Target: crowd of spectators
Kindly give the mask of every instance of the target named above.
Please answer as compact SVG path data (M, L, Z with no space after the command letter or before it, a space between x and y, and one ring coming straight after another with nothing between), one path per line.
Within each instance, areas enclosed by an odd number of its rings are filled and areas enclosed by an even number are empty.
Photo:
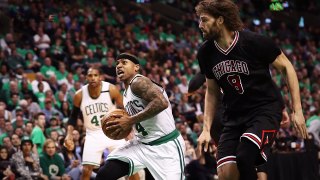
M75 144L74 152L69 152L62 146L65 135L65 129L72 105L73 94L86 83L85 74L87 69L92 66L100 66L104 73L103 78L123 89L116 77L115 68L115 57L121 52L128 52L134 54L139 58L142 69L141 73L165 87L171 101L176 124L187 144L186 163L196 159L194 148L202 127L205 85L192 96L185 96L189 80L200 70L196 58L197 50L203 41L198 29L198 21L193 9L195 1L162 1L185 11L180 22L184 27L184 32L175 31L174 26L162 19L161 15L139 9L115 6L112 1L34 1L12 0L3 10L10 18L10 32L0 37L0 88L1 92L0 101L0 162L5 167L0 167L0 177L24 176L31 178L36 174L44 179L57 177L78 179L81 171L81 153L85 132L81 119L78 120L77 127L73 132ZM251 23L254 18L264 19L271 16L271 12L266 8L257 7L254 0L242 0L238 2L246 28L259 33L271 36L295 66L300 84L300 89L305 117L310 131L310 136L315 140L315 144L320 147L319 131L320 113L320 52L319 29L312 27L299 27L298 24L288 27L285 22L274 23L261 20L259 24ZM304 149L304 141L290 127L279 131L275 151L299 151ZM288 111L290 112L289 92L284 80L279 78L279 73L271 69L272 76L281 89ZM31 170L20 169L21 163ZM49 15L54 15L52 22L48 20ZM55 164L54 169L48 169L50 164ZM31 174L25 175L27 171Z

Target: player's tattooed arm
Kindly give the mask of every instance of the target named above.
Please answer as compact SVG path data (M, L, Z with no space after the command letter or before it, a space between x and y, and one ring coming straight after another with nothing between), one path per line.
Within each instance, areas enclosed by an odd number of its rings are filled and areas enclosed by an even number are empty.
M140 77L133 81L131 85L131 89L134 94L148 102L148 104L143 111L131 117L132 122L137 123L143 121L152 117L156 115L168 107L169 104L167 100L164 96L162 90L149 79L145 77Z

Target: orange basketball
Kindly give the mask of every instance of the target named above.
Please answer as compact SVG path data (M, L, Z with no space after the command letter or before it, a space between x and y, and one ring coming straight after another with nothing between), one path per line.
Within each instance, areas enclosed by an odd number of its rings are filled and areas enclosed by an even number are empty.
M113 121L117 118L110 116L113 115L118 115L129 116L125 110L121 109L116 109L110 112L101 119L101 124L102 130L105 135L111 139L118 140L126 138L130 133L131 131L131 129L127 130L126 132L122 132L122 136L114 137L110 135L114 132L106 129L107 125L106 127L107 122L112 121Z

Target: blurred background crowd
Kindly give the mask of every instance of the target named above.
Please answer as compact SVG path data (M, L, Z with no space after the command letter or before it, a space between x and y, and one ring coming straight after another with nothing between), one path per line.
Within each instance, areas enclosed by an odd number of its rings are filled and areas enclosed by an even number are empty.
M189 81L200 70L196 58L197 50L203 41L198 28L198 19L194 12L195 0L141 0L137 1L121 0L88 1L84 0L45 1L41 0L10 0L0 2L2 19L8 19L8 31L1 34L0 41L0 164L0 177L26 177L31 178L40 175L50 177L56 176L75 179L79 178L81 168L80 164L85 132L82 120L78 120L77 126L73 133L76 146L74 151L69 152L62 146L66 131L66 125L71 110L73 97L76 91L86 84L85 73L90 66L99 66L104 73L103 78L123 89L116 77L115 68L115 57L121 52L128 52L136 55L139 59L142 69L141 73L165 87L171 101L176 124L187 144L186 163L192 162L197 159L195 153L196 142L202 127L205 85L191 96L186 96ZM319 20L320 1L314 0L273 1L245 0L237 0L246 29L272 37L294 65L299 79L302 103L311 141L302 140L291 127L280 129L273 151L280 152L306 151L308 147L318 150L320 146L319 134L320 130L320 31ZM275 70L271 69L272 76L281 90L290 115L289 92L285 82ZM22 153L28 153L36 143L38 155L31 153L30 161L21 159ZM49 157L55 158L58 168L54 173L48 166ZM214 175L214 165L204 170ZM52 23L48 21L49 15L54 15ZM103 158L108 154L107 150Z

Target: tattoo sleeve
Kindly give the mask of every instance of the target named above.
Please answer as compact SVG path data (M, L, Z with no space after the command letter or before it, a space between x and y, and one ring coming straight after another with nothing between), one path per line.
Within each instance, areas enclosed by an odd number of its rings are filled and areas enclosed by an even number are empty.
M140 77L142 78L137 78L131 85L131 89L134 94L140 97L145 100L148 104L143 111L131 117L133 122L136 123L143 121L152 117L156 115L168 107L168 102L161 91L158 86L157 86L149 79L145 77Z

